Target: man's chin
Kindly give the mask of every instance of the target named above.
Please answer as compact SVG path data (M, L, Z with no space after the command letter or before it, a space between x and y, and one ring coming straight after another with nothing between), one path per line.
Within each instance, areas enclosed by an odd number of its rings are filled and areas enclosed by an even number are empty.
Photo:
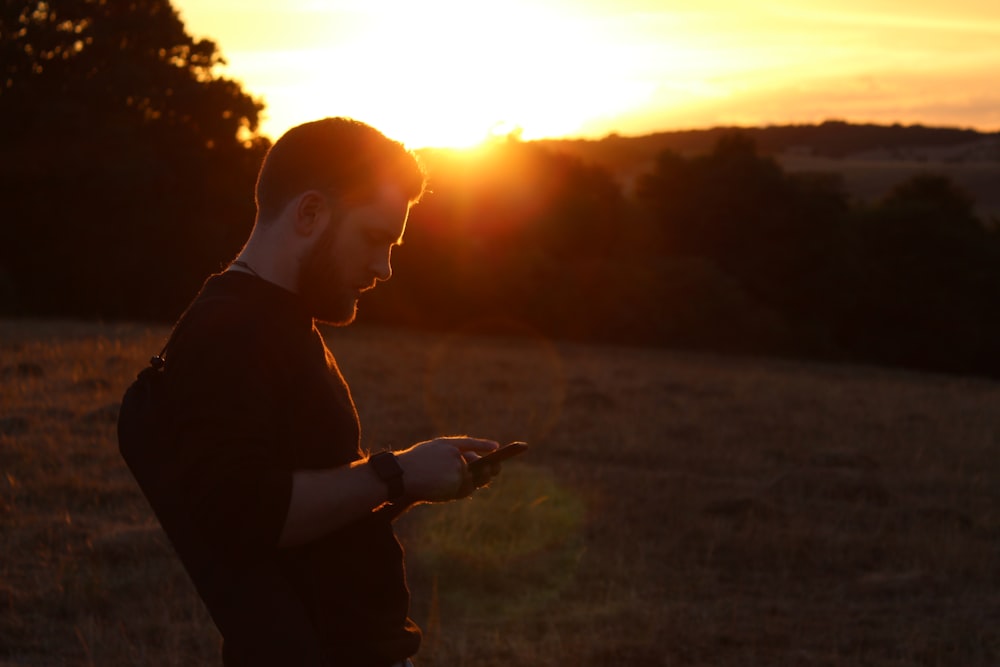
M314 313L313 316L316 321L323 324L336 327L342 327L350 325L356 319L357 311L357 303L355 300L349 309L345 308L324 312Z

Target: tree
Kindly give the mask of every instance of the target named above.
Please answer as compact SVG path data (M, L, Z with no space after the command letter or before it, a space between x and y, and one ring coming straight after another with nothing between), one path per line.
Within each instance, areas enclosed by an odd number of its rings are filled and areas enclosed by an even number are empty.
M6 274L12 295L0 310L20 313L173 317L202 277L235 250L252 219L252 183L266 141L256 134L262 103L245 93L239 84L214 73L224 62L214 41L192 39L168 0L5 0L0 15L0 142L4 157L0 170L0 189L9 215L0 246L0 274Z
M214 75L215 68L225 64L216 44L208 39L193 40L168 0L54 0L5 0L0 28L4 80L0 132L15 137L43 131L60 135L90 134L97 126L114 126L118 131L175 128L170 139L184 138L211 146L223 147L246 141L256 129L263 104L244 93L236 82Z
M972 199L945 176L921 173L899 184L876 207L858 214L852 226L856 249L854 278L845 286L854 294L854 303L842 323L842 337L858 356L874 361L946 371L1000 375L1000 321L997 306L1000 301L1000 234L982 224L975 216Z
M607 328L607 309L618 297L609 291L610 273L616 270L629 223L623 196L610 174L570 156L518 141L503 141L471 153L427 152L424 157L429 167L431 193L413 210L406 233L406 244L394 254L395 273L406 278L381 287L363 306L362 317L382 320L403 318L410 323L449 326L470 319L501 316L518 319L555 335L589 336Z
M784 173L775 160L758 154L753 140L741 131L722 135L711 153L689 159L668 151L660 155L654 170L639 179L636 195L659 230L662 258L702 258L736 280L753 300L811 326L828 316L824 311L835 288L834 268L829 261L839 243L840 223L849 208L841 180L828 175L794 176Z

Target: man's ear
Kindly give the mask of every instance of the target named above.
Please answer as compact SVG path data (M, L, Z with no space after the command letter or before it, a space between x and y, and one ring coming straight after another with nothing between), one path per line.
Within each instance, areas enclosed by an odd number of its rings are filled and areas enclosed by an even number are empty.
M300 195L295 203L294 216L294 227L297 234L301 236L311 236L321 229L324 222L328 219L331 212L327 197L322 193L316 190L309 190Z

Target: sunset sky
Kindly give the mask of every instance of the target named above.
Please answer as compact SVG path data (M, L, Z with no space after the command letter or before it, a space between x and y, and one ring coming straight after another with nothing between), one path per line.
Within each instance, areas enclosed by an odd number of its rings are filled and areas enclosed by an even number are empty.
M492 134L521 128L525 139L562 136L599 137L614 132L630 136L663 130L729 125L808 123L829 120L970 127L987 131L1000 131L1000 3L995 0L787 0L503 0L284 0L173 0L190 34L215 40L230 65L219 73L240 80L248 92L264 99L267 106L262 131L274 139L293 124L329 115L354 116L415 147L474 144Z

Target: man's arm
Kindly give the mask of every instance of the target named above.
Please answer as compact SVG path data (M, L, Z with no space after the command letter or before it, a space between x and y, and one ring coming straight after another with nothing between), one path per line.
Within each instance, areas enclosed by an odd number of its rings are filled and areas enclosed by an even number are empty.
M308 543L363 517L387 501L388 491L385 484L364 460L333 469L296 471L293 476L292 492L287 515L278 543L279 548L299 546ZM396 455L403 472L404 495L406 504L422 502L440 502L468 496L482 480L473 480L465 461L495 449L499 446L495 441L464 437L449 437L422 442Z

